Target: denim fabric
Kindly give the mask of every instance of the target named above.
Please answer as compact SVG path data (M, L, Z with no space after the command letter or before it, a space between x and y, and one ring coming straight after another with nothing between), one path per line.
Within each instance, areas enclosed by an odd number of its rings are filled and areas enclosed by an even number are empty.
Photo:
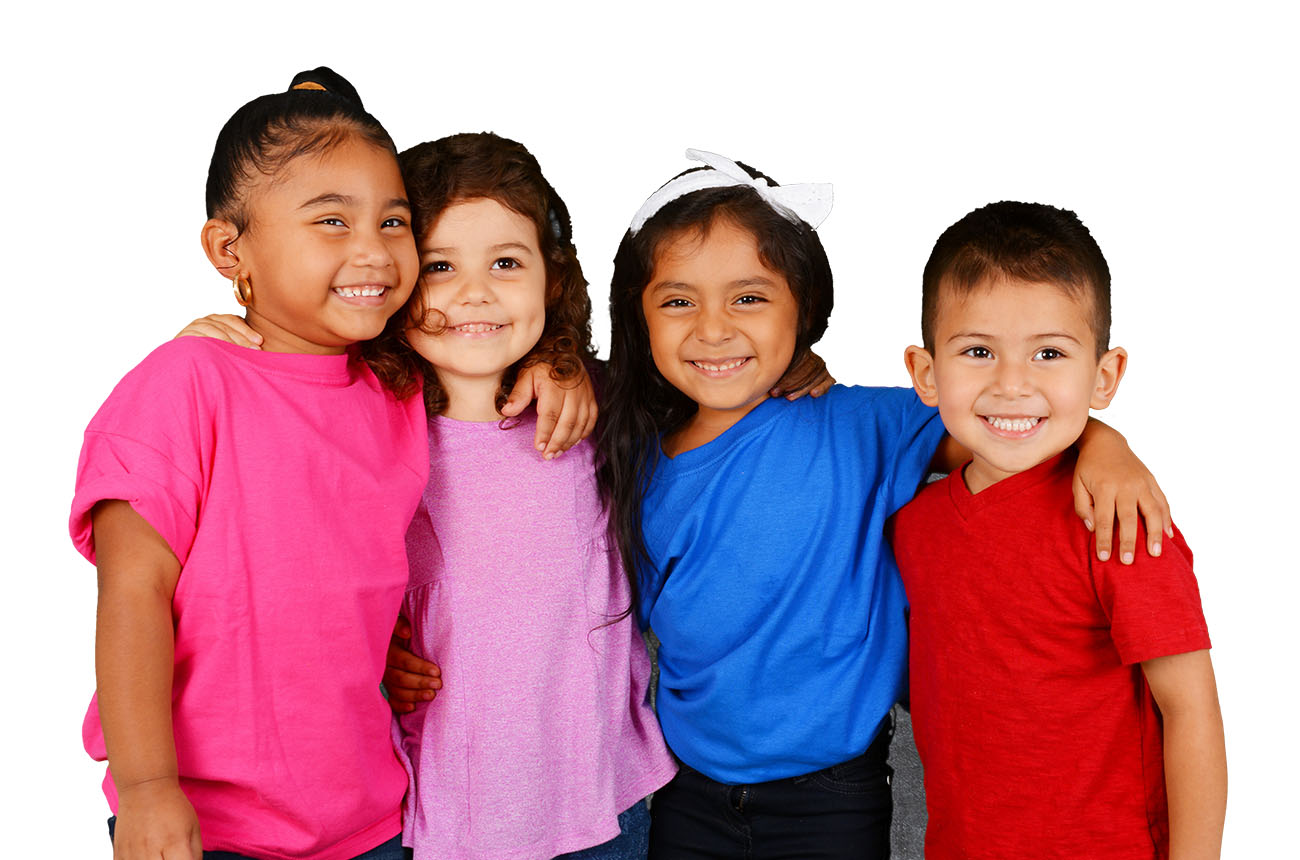
M648 844L651 821L646 803L643 799L618 816L620 834L610 841L578 851L561 855L554 860L644 860L647 856Z
M886 726L864 755L819 771L781 780L744 785L722 784L683 764L674 780L653 795L650 860L853 860L890 857L890 827L892 811L891 770L887 762L892 727Z
M406 856L402 847L400 836L395 836L390 840L375 848L356 856L353 860L405 860ZM203 860L257 860L244 855L222 851L203 851ZM111 842L114 836L116 816L108 818L108 829Z

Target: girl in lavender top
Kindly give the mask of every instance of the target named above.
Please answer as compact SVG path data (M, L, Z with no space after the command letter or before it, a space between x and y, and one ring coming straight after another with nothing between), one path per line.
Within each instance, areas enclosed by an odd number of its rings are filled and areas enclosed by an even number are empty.
M523 145L486 133L457 135L414 147L399 157L412 208L420 262L419 284L406 308L366 350L379 378L398 389L423 383L433 464L430 480L407 535L410 577L403 609L413 626L412 651L441 667L442 691L397 717L393 734L410 779L403 836L417 860L427 858L549 858L577 851L583 857L644 857L648 824L643 798L669 780L676 769L647 701L650 667L643 640L630 614L631 598L596 487L592 444L582 441L560 459L543 460L533 448L534 412L503 420L501 409L518 369L546 361L557 379L581 377L581 356L590 357L590 303L571 236L568 211ZM529 539L521 552L515 536Z

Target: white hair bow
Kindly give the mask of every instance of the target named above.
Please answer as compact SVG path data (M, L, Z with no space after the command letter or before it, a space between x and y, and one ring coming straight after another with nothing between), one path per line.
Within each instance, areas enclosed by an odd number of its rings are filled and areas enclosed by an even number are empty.
M669 202L687 194L710 188L746 185L754 188L766 202L791 221L804 221L815 230L830 213L833 200L832 186L828 183L810 183L775 186L769 184L765 179L752 177L734 161L714 153L693 149L686 149L686 158L706 164L709 169L692 171L674 178L649 197L633 218L629 229L634 236L654 214Z

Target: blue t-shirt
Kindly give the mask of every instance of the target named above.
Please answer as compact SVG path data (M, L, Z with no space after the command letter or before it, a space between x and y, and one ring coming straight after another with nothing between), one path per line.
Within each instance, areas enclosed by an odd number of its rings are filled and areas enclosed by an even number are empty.
M914 496L944 431L936 410L924 406L910 389L833 387L824 397L765 401L714 441L671 459L661 455L643 501L643 526L652 567L640 570L639 618L660 638L657 709L666 740L681 760L714 779L732 784L767 781L810 772L856 757L868 747L903 687L906 673L906 603L899 574L883 534L886 519Z

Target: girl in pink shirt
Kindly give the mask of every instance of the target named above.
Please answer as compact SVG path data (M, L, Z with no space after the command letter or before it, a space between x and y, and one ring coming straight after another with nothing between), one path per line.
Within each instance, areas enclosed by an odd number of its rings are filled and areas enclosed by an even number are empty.
M418 860L550 858L579 851L582 858L645 857L648 821L643 799L676 772L647 699L650 665L643 640L630 615L631 597L594 480L593 446L582 441L559 460L540 460L532 448L534 413L503 421L505 394L519 368L548 358L560 379L581 373L577 354L590 358L589 298L573 244L567 209L523 145L487 133L458 135L411 148L399 157L413 207L421 277L410 302L366 352L380 377L395 387L423 378L433 470L406 537L411 571L403 609L414 627L413 652L441 666L442 690L397 718L393 733L410 777L403 837ZM539 344L562 344L566 356Z

